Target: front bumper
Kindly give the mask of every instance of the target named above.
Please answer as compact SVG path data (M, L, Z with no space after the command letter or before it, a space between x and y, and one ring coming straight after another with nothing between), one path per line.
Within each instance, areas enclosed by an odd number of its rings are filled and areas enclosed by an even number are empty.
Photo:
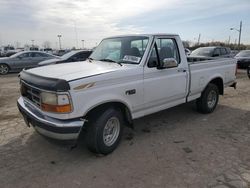
M30 126L30 124L34 127L36 131L43 135L54 139L61 140L76 140L78 137L84 125L84 121L79 118L67 120L62 120L49 117L42 114L37 110L32 105L27 102L21 97L17 100L17 105L19 110L23 116L25 121L28 126Z

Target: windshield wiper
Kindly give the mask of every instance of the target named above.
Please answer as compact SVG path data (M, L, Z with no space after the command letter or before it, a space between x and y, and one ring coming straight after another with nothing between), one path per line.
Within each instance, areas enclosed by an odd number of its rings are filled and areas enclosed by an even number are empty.
M123 66L120 62L116 62L116 61L109 59L100 59L99 61L109 62L113 62L119 64L117 65Z
M120 61L116 62L119 63L131 64L139 64L134 62L123 60Z

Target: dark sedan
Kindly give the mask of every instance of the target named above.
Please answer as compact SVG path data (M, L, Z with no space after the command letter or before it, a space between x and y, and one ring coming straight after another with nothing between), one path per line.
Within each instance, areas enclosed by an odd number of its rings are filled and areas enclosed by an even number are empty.
M250 50L242 50L244 51L240 51L235 57L237 60L238 68L248 68L246 67L250 66Z
M18 72L25 68L30 68L37 67L39 62L50 59L55 58L57 58L57 56L51 55L43 52L31 51L22 51L24 52L19 52L9 57L0 58L0 75L8 74L10 72Z
M209 47L202 47L195 49L197 50L191 51L193 52L189 55L192 57L217 57L221 58L232 57L231 52L232 51L228 48L219 46L211 46Z
M50 65L52 64L67 63L80 61L84 61L85 60L91 55L92 51L88 50L77 50L69 52L58 58L47 60L39 63L39 66Z

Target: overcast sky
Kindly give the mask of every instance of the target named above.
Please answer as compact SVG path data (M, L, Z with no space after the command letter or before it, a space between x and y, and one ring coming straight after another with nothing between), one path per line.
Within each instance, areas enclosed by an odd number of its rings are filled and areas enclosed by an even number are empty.
M238 37L238 31L230 31L231 27L239 28L239 21L243 20L242 43L250 44L250 0L0 0L0 45L10 44L15 45L17 41L21 46L25 44L31 44L31 39L36 44L40 45L47 41L51 42L52 47L58 47L58 34L62 34L62 46L67 48L74 46L82 47L82 40L84 40L85 47L91 47L100 42L103 37L122 34L143 33L179 33L183 40L197 41L199 33L201 34L201 42L213 41L228 41L229 35L233 43Z

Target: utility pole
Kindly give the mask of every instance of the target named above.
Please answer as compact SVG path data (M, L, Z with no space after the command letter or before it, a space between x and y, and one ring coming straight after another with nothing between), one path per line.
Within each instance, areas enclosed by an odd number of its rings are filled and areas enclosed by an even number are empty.
M231 37L229 35L228 44L230 44Z
M57 36L59 40L59 49L61 49L61 39L62 35L60 34L58 35Z
M235 30L239 32L238 46L239 50L240 48L241 39L242 25L242 21L240 21L240 28L238 29L234 28L230 28L230 30Z
M238 45L240 49L241 38L242 26L242 21L240 21L240 27L239 32L239 36Z
M201 34L199 34L198 40L198 44L199 46Z

